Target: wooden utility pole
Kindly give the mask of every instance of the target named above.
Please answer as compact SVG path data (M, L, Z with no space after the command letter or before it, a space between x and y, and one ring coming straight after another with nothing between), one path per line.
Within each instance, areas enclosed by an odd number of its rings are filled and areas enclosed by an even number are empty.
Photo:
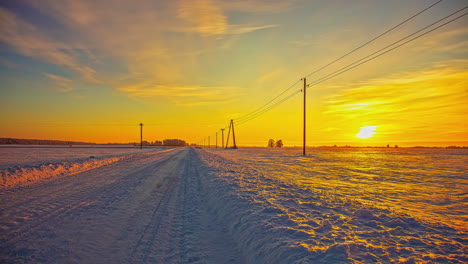
M229 128L228 135L226 142L226 148L225 146L226 150L228 148L230 133L232 129L233 139L233 147L231 148L237 149L236 141L235 137L234 128L234 124L233 120L231 120Z
M306 82L306 78L303 78L303 154L305 157L306 153L306 90L307 86Z
M229 128L226 142L225 149L229 148L228 147L228 144L231 130L232 124L232 123L231 121Z
M236 149L237 149L236 140L234 130L234 123L232 119L231 121L232 128L233 140L233 148Z
M138 124L140 125L140 149L142 149L143 145L143 123Z
M225 131L224 127L222 130L221 128L222 136L222 148L224 148L224 129Z

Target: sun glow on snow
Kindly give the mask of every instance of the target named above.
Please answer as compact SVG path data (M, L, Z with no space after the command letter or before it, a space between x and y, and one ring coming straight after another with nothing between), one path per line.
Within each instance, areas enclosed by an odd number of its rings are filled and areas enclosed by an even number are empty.
M372 137L375 134L376 126L363 126L365 127L361 127L359 133L356 134L357 139L358 138L365 139Z

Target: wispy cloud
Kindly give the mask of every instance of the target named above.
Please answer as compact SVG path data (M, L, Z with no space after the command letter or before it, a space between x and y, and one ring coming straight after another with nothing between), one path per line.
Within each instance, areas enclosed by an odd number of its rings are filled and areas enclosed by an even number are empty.
M436 30L431 34L430 38L425 38L425 42L419 42L419 45L414 47L414 50L420 52L426 50L431 50L436 49L441 51L458 53L461 54L466 54L468 51L468 39L467 41L468 33L468 27L461 27L459 28L455 28L443 30Z
M232 25L228 23L228 18L224 13L222 2L211 0L201 0L197 1L183 0L178 3L177 16L188 24L187 26L177 29L177 31L188 32L195 32L200 34L203 36L218 36L232 34L243 34L259 30L276 27L279 25L263 25L259 26L245 25Z
M272 25L254 26L248 26L230 25L228 33L231 34L243 34L255 31L260 30L266 29L279 27L279 25L273 24Z
M279 12L282 7L290 6L278 1L228 1L206 0L192 1L186 0L162 2L140 1L136 4L123 0L112 1L82 1L66 0L58 2L52 0L36 1L25 0L26 4L57 23L57 28L52 29L39 26L5 8L0 8L0 41L5 43L21 55L62 67L69 70L70 79L60 79L60 76L47 73L43 75L48 77L58 92L72 91L71 83L83 82L106 83L132 97L140 97L163 96L178 104L194 104L197 99L203 103L218 103L221 97L217 89L206 88L206 84L195 81L182 89L183 86L174 87L172 83L186 83L186 73L196 71L200 68L199 57L207 53L211 53L231 47L238 40L237 36L279 26L271 24L231 24L227 12ZM57 34L57 29L68 34ZM190 91L187 87L197 88Z
M50 29L39 27L6 9L2 9L0 14L2 26L0 40L20 54L69 69L75 81L108 83L116 89L129 85L129 80L135 80L132 95L137 96L150 95L154 90L140 83L150 83L152 87L164 87L174 83L183 83L187 72L192 72L199 68L198 58L205 53L212 53L223 49L236 37L224 38L229 35L239 35L275 27L278 25L240 25L230 24L226 12L234 7L226 7L222 2L211 0L165 2L141 1L136 5L127 1L112 1L113 8L109 8L111 2L103 1L84 1L65 0L60 2L46 0L39 2L33 1L27 2L41 13L58 22L62 31L74 34L50 34ZM204 83L192 83L192 87L205 87ZM206 41L208 36L215 36L214 40ZM119 72L108 72L116 66ZM66 89L63 81L57 86ZM108 67L110 62L113 67ZM213 100L207 95L209 100Z
M278 78L285 70L282 68L278 69L276 69L268 72L260 76L257 80L257 81L261 82L265 82L273 80L276 78Z
M75 89L71 86L72 81L71 79L56 75L48 73L43 73L43 75L47 77L52 81L53 85L52 84L52 89L59 92L69 92Z
M19 53L26 56L34 58L53 64L66 67L71 70L81 75L84 80L94 82L96 81L95 76L96 71L91 67L81 64L77 58L77 55L73 47L60 41L54 40L35 26L25 21L6 9L0 7L0 24L3 24L0 28L0 41L5 43L14 48Z
M226 33L229 26L227 21L227 17L223 14L221 9L217 6L215 1L207 0L201 0L197 1L180 1L179 6L177 12L178 17L188 22L190 29L203 35L221 35Z
M120 87L117 89L130 97L152 99L157 98L171 101L178 105L188 106L191 105L204 105L225 103L228 101L233 101L237 97L233 94L238 94L239 88L226 86L223 87L219 86L213 86L209 87L189 85L160 85L149 82L145 82L141 83L134 83L130 85Z
M288 11L294 7L294 4L298 1L294 0L232 0L228 1L219 1L220 6L224 9L230 11L250 12L255 13L277 13L284 12Z

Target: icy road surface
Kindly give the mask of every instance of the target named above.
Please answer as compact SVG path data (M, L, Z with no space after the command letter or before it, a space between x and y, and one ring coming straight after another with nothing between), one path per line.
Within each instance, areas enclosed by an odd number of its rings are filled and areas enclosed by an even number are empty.
M49 167L38 167L33 171L28 171L28 181L17 181L0 188L0 263L241 263L464 263L468 262L466 232L441 224L423 221L407 215L338 195L331 195L321 190L290 182L257 164L249 164L247 156L238 158L244 152L221 152L187 148L175 149L127 155L111 162L97 162L83 170L66 170L43 177L32 177L40 174ZM2 175L8 177L23 173L19 168ZM76 165L88 164L80 161Z
M200 161L192 149L186 148L154 153L143 153L124 160L71 176L48 180L30 186L3 190L1 194L0 225L1 263L188 263L203 259L211 263L243 263L241 255L220 222L206 211L200 195L205 187L201 186L198 168Z

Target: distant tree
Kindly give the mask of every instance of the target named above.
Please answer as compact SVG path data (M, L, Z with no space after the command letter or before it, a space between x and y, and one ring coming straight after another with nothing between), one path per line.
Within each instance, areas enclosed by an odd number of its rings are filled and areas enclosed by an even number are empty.
M276 147L280 148L283 147L283 143L281 139L277 141L276 142Z
M182 147L187 145L187 144L184 140L176 139L165 139L163 142L163 146L178 146Z
M275 145L275 141L273 139L269 139L268 144L267 146L271 148L273 148Z

